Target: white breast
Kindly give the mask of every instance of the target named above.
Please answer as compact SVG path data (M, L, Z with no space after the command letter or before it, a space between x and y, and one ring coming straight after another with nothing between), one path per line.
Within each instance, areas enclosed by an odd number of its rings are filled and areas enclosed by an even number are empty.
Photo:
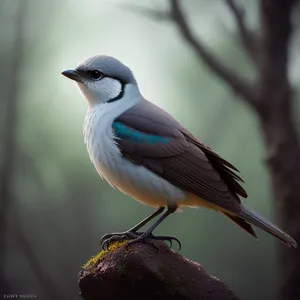
M84 137L89 155L99 174L107 180L111 185L116 187L124 193L129 195L137 200L152 206L159 206L185 199L186 196L184 192L142 166L139 166L122 157L117 146L112 127L113 121L123 112L136 104L141 98L139 93L130 93L126 90L127 94L131 95L130 99L125 97L121 100L110 103L99 104L90 108L87 112L84 125ZM130 89L130 85L127 87Z

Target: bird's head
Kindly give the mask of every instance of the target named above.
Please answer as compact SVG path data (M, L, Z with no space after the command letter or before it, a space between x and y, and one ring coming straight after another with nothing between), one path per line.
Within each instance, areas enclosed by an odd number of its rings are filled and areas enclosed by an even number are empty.
M86 99L89 101L90 105L92 105L109 102L113 102L123 97L126 85L134 85L137 89L137 84L132 72L129 68L113 57L102 55L99 55L88 58L78 65L76 69L70 69L62 72L63 75L77 82L81 91Z

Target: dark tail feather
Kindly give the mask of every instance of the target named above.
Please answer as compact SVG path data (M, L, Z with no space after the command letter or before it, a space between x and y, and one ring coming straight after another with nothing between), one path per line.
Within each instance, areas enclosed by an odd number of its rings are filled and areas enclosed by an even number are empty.
M231 220L235 223L252 236L256 238L257 238L257 236L250 224L249 224L244 220L241 218L240 217L231 215L224 212L222 213L225 215Z
M290 236L282 230L263 217L259 215L259 214L248 208L243 205L242 210L239 216L248 222L260 228L276 237L288 246L293 248L297 248L297 242Z

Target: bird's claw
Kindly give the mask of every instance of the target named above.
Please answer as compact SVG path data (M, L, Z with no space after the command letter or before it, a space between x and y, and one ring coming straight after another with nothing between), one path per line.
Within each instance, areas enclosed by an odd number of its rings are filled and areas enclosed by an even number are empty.
M113 243L118 241L122 241L130 239L135 239L141 235L143 233L137 233L129 231L125 232L119 233L113 233L105 234L101 239L100 243L103 250L109 250L109 246Z
M150 240L156 240L166 242L166 240L170 244L169 246L171 249L174 241L178 243L178 251L182 250L181 249L181 243L178 238L170 236L154 236L152 233L148 235L144 235L142 234L140 235L136 238L128 242L125 247L126 247L127 250L129 246L135 243L140 242L145 243L153 247L158 251L158 246L152 241Z
M178 245L178 251L182 250L181 249L181 243L179 239L175 237L171 236L156 236L152 235L151 238L155 240L160 240L166 242L166 241L170 243L169 247L172 248L173 242L176 242Z

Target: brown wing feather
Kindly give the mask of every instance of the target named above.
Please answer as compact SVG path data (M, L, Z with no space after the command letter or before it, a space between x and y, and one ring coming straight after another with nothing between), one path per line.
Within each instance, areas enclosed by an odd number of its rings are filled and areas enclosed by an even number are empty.
M133 162L144 166L173 184L185 190L193 193L203 199L234 213L240 213L240 200L238 196L247 197L247 194L238 182L243 180L233 171L239 172L236 168L199 140L192 135L173 118L158 107L147 101L143 101L138 104L121 115L116 121L131 127L140 132L148 134L155 134L165 137L172 137L172 142L161 146L135 143L127 139L118 139L116 140L121 150L122 154Z
M247 199L248 196L246 192L238 182L244 182L242 178L232 171L233 170L239 172L237 168L236 168L230 163L224 159L220 156L213 150L198 139L188 132L183 132L186 136L187 140L198 146L206 155L215 169L217 170L227 185L231 192L241 196Z

